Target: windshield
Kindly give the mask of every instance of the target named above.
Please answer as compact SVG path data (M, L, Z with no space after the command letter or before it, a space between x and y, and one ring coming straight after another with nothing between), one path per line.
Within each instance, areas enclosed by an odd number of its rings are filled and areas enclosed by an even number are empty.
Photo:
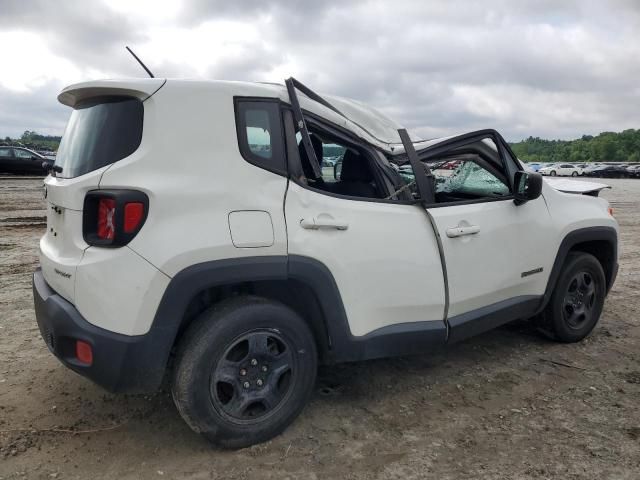
M56 158L55 165L61 167L63 171L57 175L66 178L73 178L113 163L130 155L137 149L141 142L143 125L143 103L138 99L127 97L99 97L80 103L72 113L61 141Z

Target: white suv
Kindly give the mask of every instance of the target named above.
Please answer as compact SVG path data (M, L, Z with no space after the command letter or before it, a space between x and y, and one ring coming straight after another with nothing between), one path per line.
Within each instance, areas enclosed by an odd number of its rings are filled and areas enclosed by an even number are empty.
M174 400L187 424L214 442L233 448L267 440L282 431L298 415L313 392L317 363L331 363L428 352L519 318L537 318L547 333L562 342L577 342L593 330L617 271L618 227L604 199L560 192L547 185L537 173L525 172L502 137L495 130L483 130L445 139L412 142L404 129L377 112L352 100L318 95L293 79L277 84L151 79L86 82L63 89L58 99L73 110L51 173L46 179L47 230L40 242L40 268L34 273L33 288L37 320L46 345L68 367L113 392L154 391L168 373ZM334 167L322 159L340 157Z

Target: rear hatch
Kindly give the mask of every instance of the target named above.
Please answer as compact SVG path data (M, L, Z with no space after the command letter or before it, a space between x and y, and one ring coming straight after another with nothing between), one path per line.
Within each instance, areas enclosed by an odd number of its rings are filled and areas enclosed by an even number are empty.
M112 81L89 82L68 87L58 97L60 102L73 108L56 157L55 165L63 170L45 178L45 196L47 204L47 230L40 242L40 261L44 277L51 287L70 302L74 303L75 277L76 269L88 245L84 241L82 231L83 203L87 192L98 188L102 174L114 163L128 157L138 149L142 139L144 116L144 102L164 84L164 79L142 79L122 82Z

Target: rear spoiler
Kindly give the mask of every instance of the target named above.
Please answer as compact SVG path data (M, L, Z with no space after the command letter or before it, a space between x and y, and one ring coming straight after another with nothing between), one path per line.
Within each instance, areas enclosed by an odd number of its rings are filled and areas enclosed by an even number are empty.
M113 80L102 80L78 83L64 88L58 96L58 101L63 104L73 108L85 99L101 96L114 95L131 96L139 99L143 101L149 98L161 88L166 83L166 79L158 78L151 78L147 79Z

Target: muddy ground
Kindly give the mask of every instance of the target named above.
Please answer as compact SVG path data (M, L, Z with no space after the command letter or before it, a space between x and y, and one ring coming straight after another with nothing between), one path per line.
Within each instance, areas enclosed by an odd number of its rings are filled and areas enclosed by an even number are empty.
M299 419L284 434L268 443L239 451L220 451L189 430L179 417L167 390L151 396L113 396L62 366L48 351L38 332L32 306L30 277L37 264L37 242L45 227L40 179L0 179L0 478L185 478L189 479L246 478L433 478L640 479L640 180L615 180L604 196L612 201L621 227L621 262L618 280L605 305L603 319L591 337L578 345L561 345L545 340L523 321L467 341L441 353L324 368L320 371L316 394Z

